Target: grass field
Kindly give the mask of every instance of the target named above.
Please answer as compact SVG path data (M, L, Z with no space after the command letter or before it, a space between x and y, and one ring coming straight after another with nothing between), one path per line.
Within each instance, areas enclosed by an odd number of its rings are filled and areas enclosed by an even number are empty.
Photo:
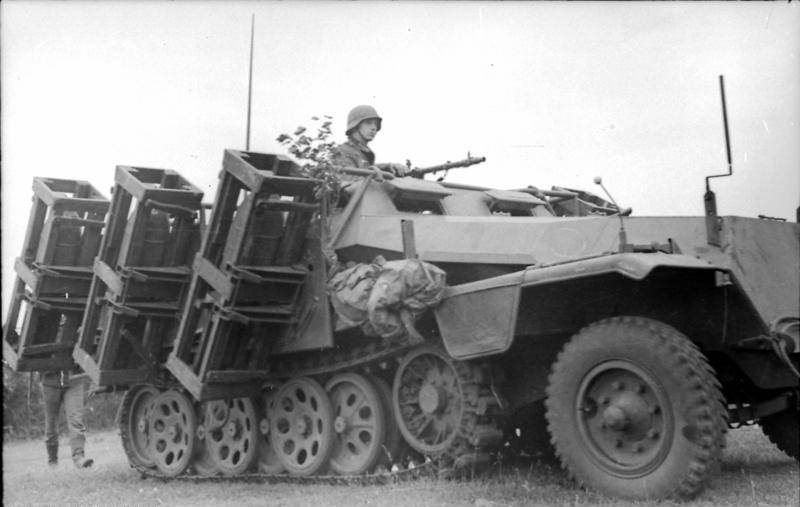
M720 472L702 494L692 502L622 502L583 491L574 486L557 467L535 463L514 467L496 468L486 476L467 481L424 479L381 486L344 486L241 483L196 483L143 479L128 466L117 435L113 432L90 434L86 453L97 461L92 470L75 470L68 458L69 449L62 438L61 462L57 468L47 468L44 445L42 441L3 443L3 505L53 505L148 506L152 505L209 506L215 505L338 506L364 505L385 506L462 506L495 507L511 505L562 506L590 505L621 506L675 505L696 506L798 506L798 464L774 448L756 426L732 431Z

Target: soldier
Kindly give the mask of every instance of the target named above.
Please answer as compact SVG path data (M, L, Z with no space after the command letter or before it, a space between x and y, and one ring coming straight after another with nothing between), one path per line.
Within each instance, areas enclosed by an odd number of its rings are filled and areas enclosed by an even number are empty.
M66 416L73 462L77 468L87 468L93 466L93 460L85 457L84 450L85 438L84 409L85 387L89 380L87 374L82 372L77 366L71 371L64 370L40 372L42 387L45 417L45 440L48 456L48 464L55 467L58 463L58 456L59 438L58 425L60 409L63 404Z
M382 119L374 108L368 105L360 105L353 108L348 114L346 134L349 140L337 146L334 153L333 162L339 166L363 169L375 168L401 177L405 175L407 170L404 165L396 163L385 163L375 164L375 155L368 145L376 136L382 125Z

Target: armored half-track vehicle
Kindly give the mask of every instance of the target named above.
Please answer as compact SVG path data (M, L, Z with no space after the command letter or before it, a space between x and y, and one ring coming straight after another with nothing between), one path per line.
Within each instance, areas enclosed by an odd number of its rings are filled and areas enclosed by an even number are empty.
M127 390L118 414L122 442L131 465L143 473L162 476L264 474L280 477L362 477L427 465L444 470L475 469L504 453L535 454L550 447L570 475L581 485L621 498L692 496L703 488L724 448L728 426L755 422L784 451L798 459L798 414L800 230L795 222L735 217L637 217L590 193L560 188L501 190L410 177L377 179L372 171L348 170L357 176L335 200L318 193L314 179L299 176L295 163L280 155L226 150L213 206L203 205L201 192L175 171L119 166L110 202L85 183L36 177L34 203L4 337L4 357L18 371L71 367L75 361L99 386Z

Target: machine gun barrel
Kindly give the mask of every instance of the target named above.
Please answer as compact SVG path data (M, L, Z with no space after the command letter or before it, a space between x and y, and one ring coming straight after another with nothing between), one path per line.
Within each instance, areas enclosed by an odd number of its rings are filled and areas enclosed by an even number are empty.
M469 156L465 159L454 162L447 162L442 164L421 168L414 168L411 170L409 175L413 177L421 178L425 175L455 168L466 167L482 163L486 161L486 157L473 157Z

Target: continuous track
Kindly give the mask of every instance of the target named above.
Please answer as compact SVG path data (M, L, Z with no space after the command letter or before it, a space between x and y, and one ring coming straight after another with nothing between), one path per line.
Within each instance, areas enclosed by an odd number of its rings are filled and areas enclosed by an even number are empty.
M244 473L225 475L209 466L202 453L196 450L189 468L186 472L170 477L145 460L132 458L129 450L138 448L131 445L131 427L136 427L136 420L131 425L130 403L122 406L119 416L122 440L129 457L129 464L144 478L198 482L238 482L348 485L377 485L411 480L425 476L450 476L462 470L472 470L490 461L490 456L502 443L500 401L493 395L495 388L489 367L484 365L451 361L452 371L456 372L464 397L458 402L463 405L463 415L456 430L457 436L446 450L425 456L408 448L404 456L388 456L373 472L362 474L332 474L327 466L314 475L303 476L289 473L268 473L258 472L258 459ZM393 368L397 361L413 348L406 342L383 340L378 342L339 353L320 354L311 358L305 357L299 360L281 362L269 384L300 377L324 377L343 372L369 374ZM199 448L205 444L197 439L195 448ZM428 347L432 352L436 347ZM386 467L391 463L391 471Z

